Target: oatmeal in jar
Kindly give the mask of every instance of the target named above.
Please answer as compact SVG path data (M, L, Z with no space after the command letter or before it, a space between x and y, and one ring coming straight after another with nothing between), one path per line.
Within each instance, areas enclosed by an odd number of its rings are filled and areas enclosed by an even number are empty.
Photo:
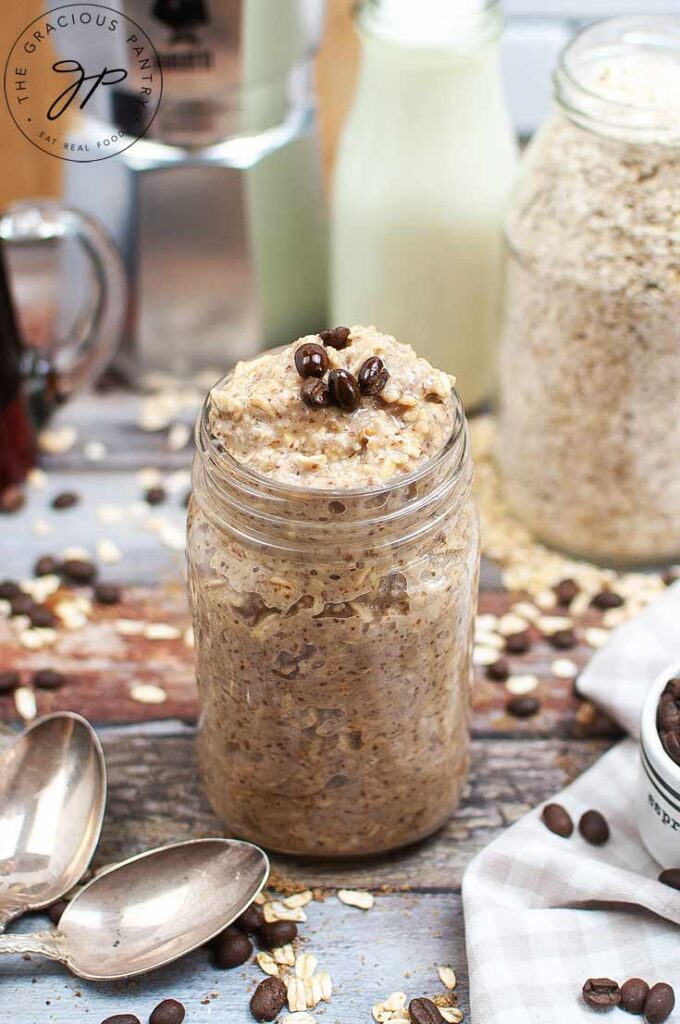
M329 330L239 365L211 391L199 420L187 543L202 712L199 735L199 759L210 800L232 833L282 852L332 856L365 854L401 846L434 832L455 809L468 769L471 653L479 558L477 517L471 494L472 469L465 418L451 379L418 357L411 348L369 327Z

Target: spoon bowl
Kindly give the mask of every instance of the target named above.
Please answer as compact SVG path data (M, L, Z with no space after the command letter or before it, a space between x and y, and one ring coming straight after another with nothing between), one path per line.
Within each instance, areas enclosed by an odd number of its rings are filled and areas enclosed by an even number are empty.
M205 839L190 841L148 852L105 871L85 886L68 905L55 932L29 936L22 935L0 936L0 953L38 953L63 962L75 974L87 980L116 980L144 973L174 961L209 941L235 920L262 890L269 875L269 860L262 850L248 843L223 839Z
M97 845L103 821L106 799L106 770L102 749L94 731L85 719L73 713L59 713L39 719L26 730L0 759L0 927L26 911L42 909L52 904L72 888L85 872Z

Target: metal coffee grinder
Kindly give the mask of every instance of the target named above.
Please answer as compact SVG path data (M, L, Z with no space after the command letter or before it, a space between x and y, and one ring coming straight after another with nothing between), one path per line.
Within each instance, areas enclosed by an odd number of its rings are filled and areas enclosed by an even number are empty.
M146 134L118 156L89 163L67 163L65 189L68 202L93 214L108 227L124 255L132 300L118 365L136 382L152 370L183 374L213 366L217 371L258 351L320 329L326 322L326 234L312 65L322 32L324 0L118 0L118 9L145 30L159 56L163 74L163 92L158 112ZM84 117L135 134L130 118L133 73L84 110Z

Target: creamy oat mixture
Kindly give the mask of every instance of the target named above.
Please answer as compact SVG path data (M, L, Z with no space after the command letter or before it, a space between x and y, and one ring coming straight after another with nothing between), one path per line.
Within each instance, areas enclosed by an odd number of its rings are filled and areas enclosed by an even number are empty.
M190 580L201 703L199 758L209 797L232 833L284 852L323 855L357 855L389 849L417 840L438 828L455 808L468 770L471 655L479 559L478 522L471 494L472 472L461 409L446 375L434 370L408 347L371 329L353 328L350 346L336 353L341 364L354 369L362 359L380 352L391 375L382 395L365 397L355 412L300 407L300 380L293 376L292 355L301 342L247 364L209 396L204 422L205 434L264 477L257 494L241 489L239 478L229 478L220 493L212 486L212 466L197 454L188 529ZM445 446L452 433L458 438L428 470L428 460ZM281 508L279 483L297 484ZM260 394L276 405L276 415L258 401ZM403 475L415 467L423 470L415 480ZM280 519L274 525L265 513L273 508ZM330 487L345 488L345 494L323 494Z
M294 351L304 344L319 342L318 336L309 336L284 348L238 364L232 374L211 391L210 426L212 434L234 458L256 472L283 482L318 488L353 488L378 486L398 475L409 473L442 449L454 425L453 378L417 356L412 348L370 327L354 326L345 349L325 348L331 369L343 368L355 374L368 357L380 356L390 374L386 386L377 395L365 397L356 411L350 413L336 408L311 409L300 400L301 379L294 364Z
M542 539L568 551L606 562L641 563L671 558L680 551L680 167L680 147L607 138L572 124L563 114L555 114L540 133L529 154L507 226L509 253L506 320L501 357L502 392L499 452L509 501L526 524ZM648 67L630 63L590 70L589 87L625 104L635 96L648 105L661 88ZM674 97L680 120L680 68L675 63L675 92L664 91L665 104ZM665 65L658 71L665 83L672 74Z

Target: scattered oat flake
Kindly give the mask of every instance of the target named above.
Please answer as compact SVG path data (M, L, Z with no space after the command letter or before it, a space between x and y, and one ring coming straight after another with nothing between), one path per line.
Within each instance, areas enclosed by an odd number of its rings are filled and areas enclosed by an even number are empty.
M304 907L313 900L313 894L311 890L306 890L299 893L295 893L285 898L282 903L286 906L293 909L299 907Z
M475 646L473 654L473 663L478 666L486 666L491 664L498 660L498 648L485 645L478 645L480 646Z
M475 643L481 647L490 647L500 651L504 646L503 638L499 634L483 630L476 629L474 636Z
M443 985L450 991L455 990L457 983L456 975L451 966L446 965L438 967L438 975Z
M159 536L161 541L164 545L172 550L180 552L184 551L186 539L184 530L167 523L164 523L159 531Z
M272 901L264 905L263 912L266 923L272 923L278 920L287 920L299 923L306 922L307 918L303 908L292 908L285 906L281 901Z
M145 467L136 473L136 479L139 486L142 490L146 490L161 483L162 477L160 470L154 467Z
M98 440L91 440L86 442L83 448L84 456L88 461L99 462L105 460L107 453L107 449L105 444Z
M509 636L524 631L527 626L527 622L525 618L513 613L508 613L499 618L498 631L502 636Z
M257 955L256 959L259 966L264 973L271 976L279 977L279 966L278 964L272 955L264 951L260 951Z
M47 521L40 519L33 521L31 528L34 535L40 537L47 536L53 532L52 527Z
M317 1024L316 1018L305 1011L297 1011L286 1015L282 1020L282 1024Z
M189 626L185 631L183 635L183 642L186 647L193 649L195 645L195 641L193 627Z
M553 661L551 665L551 671L557 678L568 679L574 679L578 674L578 667L575 662L567 658L560 658Z
M115 629L118 634L122 636L138 636L144 634L147 627L145 622L137 620L127 619L118 619L115 624Z
M98 541L96 549L97 557L102 564L118 564L122 559L122 553L119 547L111 540L107 538L103 538Z
M573 625L573 621L570 617L558 616L541 616L536 621L537 628L544 634L551 635L560 630L571 629Z
M179 639L182 635L181 630L174 626L164 623L150 623L144 629L144 635L147 640L170 640Z
M146 683L133 683L130 687L130 697L135 701L141 704L154 705L158 705L164 703L167 699L167 693L160 687L154 684Z
M328 1002L331 1000L333 989L332 979L330 973L326 970L321 970L317 976L320 983L322 1001Z
M307 1000L305 983L303 979L296 977L288 978L287 985L287 996L289 1009L293 1012L298 1011L305 1011L307 1008Z
M24 686L20 686L14 690L13 697L16 710L20 717L25 721L31 721L37 717L37 707L35 693L31 688Z
M64 426L49 428L41 431L38 436L38 447L41 452L54 455L63 454L72 448L77 439L77 432L75 428L71 426L63 425Z
M167 446L170 451L180 451L186 446L191 436L191 429L186 423L175 423L170 428L167 439Z
M295 966L296 958L294 949L291 943L284 946L276 948L271 951L273 957L277 964L294 967Z
M313 954L307 953L301 953L295 961L295 975L300 978L305 979L311 978L315 971L318 964L318 960Z
M43 490L47 487L48 481L48 476L46 472L38 467L35 467L29 471L26 478L29 485L30 486L37 490Z
M593 648L601 648L609 641L609 633L607 630L600 627L587 627L584 632L584 638L586 643Z
M528 694L535 690L540 682L534 674L521 674L512 676L506 681L505 686L508 692L516 696L520 696Z
M493 614L480 614L476 616L475 627L481 630L486 630L491 631L497 629L498 617Z
M105 525L112 525L117 524L123 521L125 517L125 509L121 506L106 503L98 506L96 510L96 517L98 521Z
M365 910L369 910L374 906L375 898L372 893L366 891L356 890L340 889L337 894L338 899L345 905Z
M447 1023L448 1024L462 1024L464 1017L463 1011L456 1007L438 1007L440 1014Z

